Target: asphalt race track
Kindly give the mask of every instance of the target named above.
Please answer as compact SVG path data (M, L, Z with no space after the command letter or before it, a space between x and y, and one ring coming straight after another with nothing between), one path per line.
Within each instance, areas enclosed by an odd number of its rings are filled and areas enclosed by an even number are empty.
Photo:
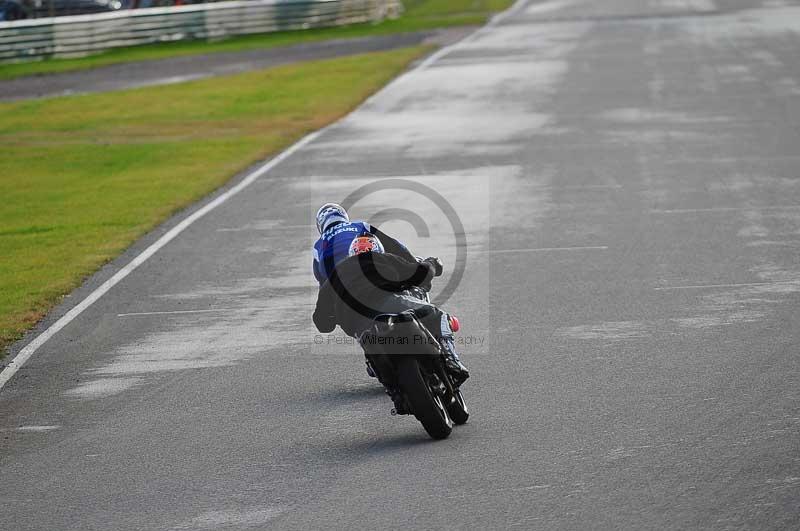
M42 346L0 393L0 500L4 530L409 528L532 529L799 529L800 517L800 1L736 0L555 0L522 4L505 18L404 76L243 191L194 223ZM463 386L473 417L444 441L432 442L413 418L389 416L391 402L365 373L361 354L340 335L317 336L310 319L316 289L310 269L314 211L323 200L343 200L364 185L351 211L402 237L420 255L439 254L448 266L440 290L463 268L463 277L445 306L462 319L461 351L474 376ZM79 301L181 219L177 217L94 278L49 320Z

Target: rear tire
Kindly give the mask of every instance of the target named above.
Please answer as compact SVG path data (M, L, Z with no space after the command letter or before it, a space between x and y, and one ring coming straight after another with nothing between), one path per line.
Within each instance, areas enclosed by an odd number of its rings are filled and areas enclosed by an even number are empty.
M450 434L453 427L453 421L450 417L440 397L431 391L422 374L418 361L412 356L401 356L397 364L398 382L410 405L414 415L421 423L429 435L435 439L446 439Z
M456 425L462 425L466 423L469 417L469 412L460 389L456 389L453 401L448 404L447 409L449 415Z

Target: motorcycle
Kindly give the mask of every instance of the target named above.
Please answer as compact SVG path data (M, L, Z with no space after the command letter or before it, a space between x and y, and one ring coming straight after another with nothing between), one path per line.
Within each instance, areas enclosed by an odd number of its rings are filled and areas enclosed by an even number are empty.
M361 335L361 343L370 366L391 397L394 403L393 415L413 414L433 439L444 439L449 436L454 426L466 423L469 417L469 412L462 394L445 368L445 356L442 345L411 310L393 314L383 314L376 317L371 328Z

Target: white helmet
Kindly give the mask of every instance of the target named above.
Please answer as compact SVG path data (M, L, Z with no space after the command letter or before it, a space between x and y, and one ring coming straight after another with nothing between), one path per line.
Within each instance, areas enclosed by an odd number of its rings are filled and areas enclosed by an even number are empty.
M316 215L316 223L319 233L322 234L328 228L335 223L342 222L349 222L349 217L345 209L340 205L333 203L326 203L319 208Z

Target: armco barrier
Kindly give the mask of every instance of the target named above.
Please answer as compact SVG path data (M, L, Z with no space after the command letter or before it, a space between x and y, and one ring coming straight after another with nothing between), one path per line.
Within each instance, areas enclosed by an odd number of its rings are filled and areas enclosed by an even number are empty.
M401 0L242 0L177 7L134 9L101 14L70 16L6 22L0 22L0 62L40 59L50 57L80 57L118 47L170 41L198 39L216 40L230 36L378 21L398 15L402 9Z

